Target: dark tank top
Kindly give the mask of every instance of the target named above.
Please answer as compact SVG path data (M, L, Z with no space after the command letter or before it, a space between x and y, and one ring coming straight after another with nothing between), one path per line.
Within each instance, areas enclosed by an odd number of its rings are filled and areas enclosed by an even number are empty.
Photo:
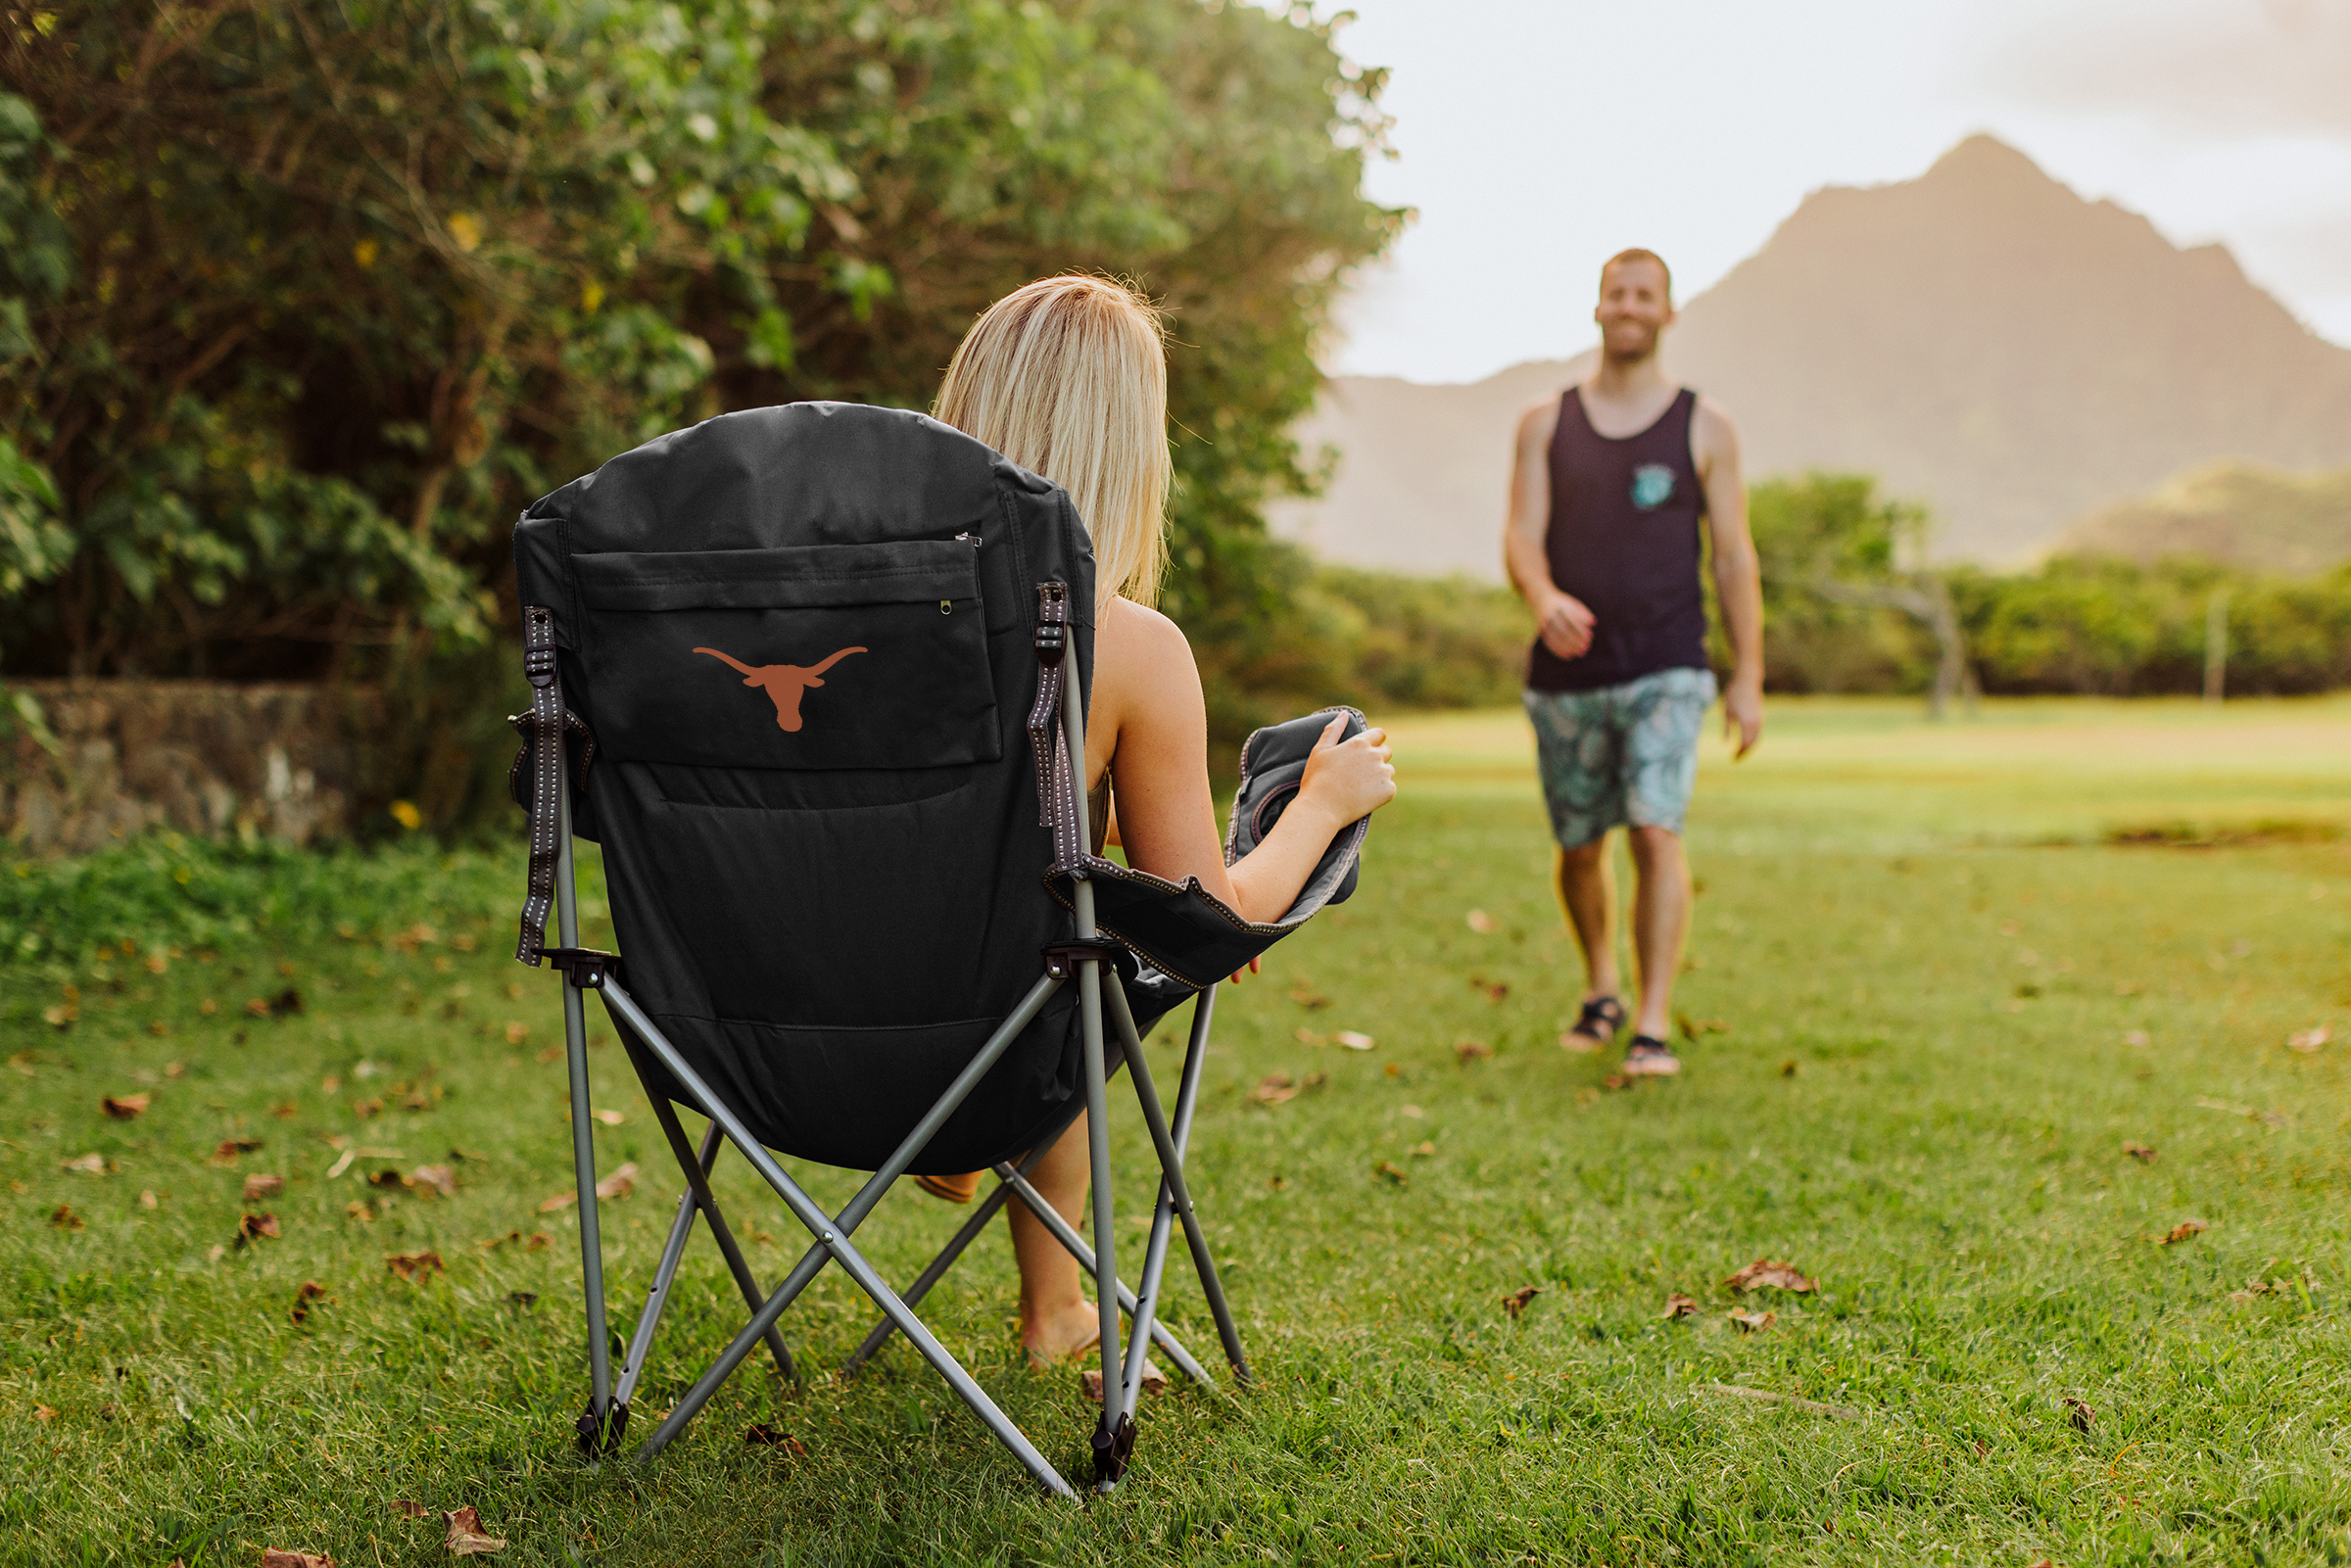
M1690 447L1696 393L1685 387L1655 424L1623 440L1599 436L1585 413L1578 387L1563 394L1550 452L1551 509L1546 544L1553 583L1593 610L1597 623L1591 647L1580 657L1562 660L1537 640L1529 659L1528 686L1537 690L1579 691L1619 685L1665 669L1707 668L1699 525L1706 506Z

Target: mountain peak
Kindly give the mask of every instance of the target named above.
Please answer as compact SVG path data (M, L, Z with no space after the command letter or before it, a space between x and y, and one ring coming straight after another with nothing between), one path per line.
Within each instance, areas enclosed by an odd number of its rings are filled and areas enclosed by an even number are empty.
M2039 186L2057 183L2028 155L1987 132L1975 132L1967 136L1939 158L1920 178L1920 183L1958 178L1974 181L2029 181Z

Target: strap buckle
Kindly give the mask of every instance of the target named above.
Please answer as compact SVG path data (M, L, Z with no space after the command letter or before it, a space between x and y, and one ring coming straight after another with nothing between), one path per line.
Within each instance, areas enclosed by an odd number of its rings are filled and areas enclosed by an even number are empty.
M1068 592L1066 585L1054 582L1038 584L1039 612L1033 638L1033 646L1040 665L1051 668L1061 664L1067 648Z
M556 675L556 651L552 647L532 647L525 650L524 672L529 683L534 689L545 689L552 684Z
M1044 945L1040 950L1045 959L1047 974L1056 980L1067 980L1077 973L1077 965L1082 960L1093 959L1112 964L1125 951L1121 944L1106 937L1090 938L1074 938Z
M563 974L568 984L577 989L600 989L608 975L617 971L619 955L593 949L580 948L543 947L539 956L554 965Z

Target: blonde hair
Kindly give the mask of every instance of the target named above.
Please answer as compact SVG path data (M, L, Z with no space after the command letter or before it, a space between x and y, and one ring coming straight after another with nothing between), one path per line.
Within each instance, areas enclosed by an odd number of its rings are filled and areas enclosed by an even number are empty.
M1106 278L1067 275L1034 281L992 305L974 325L950 359L934 414L1066 490L1091 537L1096 558L1096 610L1118 593L1145 606L1155 602L1166 558L1163 516L1172 474L1167 434L1167 374L1160 312L1138 292Z

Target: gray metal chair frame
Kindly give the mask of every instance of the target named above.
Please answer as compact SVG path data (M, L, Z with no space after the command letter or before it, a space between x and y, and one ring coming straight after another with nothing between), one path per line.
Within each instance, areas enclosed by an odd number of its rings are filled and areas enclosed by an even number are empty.
M1023 1203L1094 1277L1099 1312L1103 1408L1091 1438L1095 1489L1115 1489L1132 1449L1146 1344L1157 1343L1187 1376L1212 1389L1217 1382L1160 1320L1164 1271L1175 1227L1179 1223L1235 1380L1246 1385L1250 1369L1184 1175L1183 1157L1197 1106L1214 1006L1213 984L1197 995L1173 1118L1159 1096L1125 990L1102 967L1114 947L1095 927L1094 891L1081 868L1071 874L1077 940L1048 954L1045 972L891 1156L838 1213L829 1213L801 1188L630 996L609 956L580 949L568 769L557 769L553 913L561 945L544 950L564 977L563 1004L592 1394L578 1426L582 1448L593 1455L617 1449L688 1242L702 1217L744 1299L750 1319L637 1450L641 1463L670 1444L762 1342L788 1381L797 1372L776 1325L785 1311L827 1263L837 1263L881 1309L884 1318L842 1368L858 1368L894 1333L902 1334L1050 1493L1073 1497L1074 1490L916 1314L914 1308L1007 1201ZM1073 980L1080 987L1084 1089L1065 1119L1020 1165L997 1164L998 1185L903 1295L885 1281L850 1239L881 1199L1054 994ZM601 992L687 1184L616 1380L610 1364L593 1140L584 997L588 989ZM1138 1284L1130 1291L1118 1277L1108 1119L1108 1013L1159 1166L1158 1191ZM763 1294L711 1191L707 1178L724 1142L732 1142L814 1240L774 1291ZM1088 1116L1093 1243L1090 1247L1028 1182L1027 1171L1082 1109ZM697 1149L651 1079L657 1066L711 1122ZM1060 719L1070 758L1084 757L1084 715L1079 681L1063 682ZM1084 791L1072 788L1062 806L1075 814L1077 843L1088 841ZM1121 1309L1133 1325L1122 1353Z

